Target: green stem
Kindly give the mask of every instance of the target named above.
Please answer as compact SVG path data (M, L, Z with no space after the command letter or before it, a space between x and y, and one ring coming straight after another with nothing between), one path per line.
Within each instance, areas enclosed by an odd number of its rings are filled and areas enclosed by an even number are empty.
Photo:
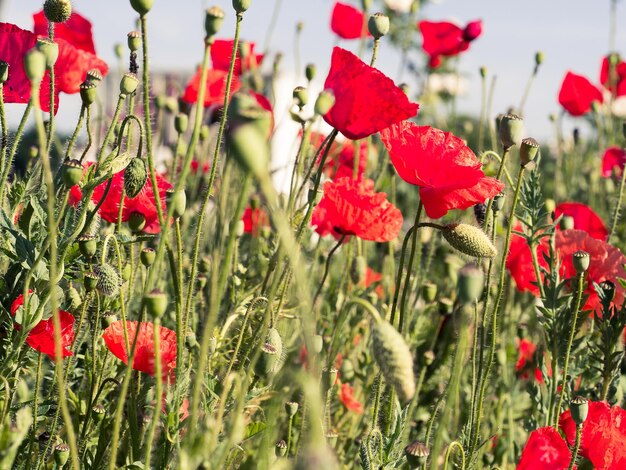
M411 249L406 277L404 284L400 306L400 310L398 331L402 334L405 323L405 316L406 300L410 284L417 244L419 233L420 232L416 229L420 227L420 220L423 210L423 202L420 200L417 211L414 224L415 229L413 233Z
M161 363L160 340L160 318L156 317L154 320L153 330L155 362L155 371L156 389L155 406L153 412L153 416L146 441L145 458L144 456L145 468L149 469L150 467L152 445L154 440L157 425L160 419L162 398L162 378Z
M325 264L325 269L321 280L318 288L313 298L313 306L315 306L317 300L322 290L327 277L329 273L331 260L334 254L342 245L347 235L342 235L335 246L331 249L326 259Z
M619 222L620 217L621 207L626 179L626 171L622 171L617 202L616 202L612 216L612 221L610 233L607 240L610 243L615 234L616 229Z
M32 459L33 445L35 441L37 429L38 411L39 390L40 386L42 361L43 354L39 351L36 372L36 378L34 390L33 407L33 426L29 446L29 461Z
M452 451L456 448L461 456L461 470L464 470L466 467L466 459L465 452L461 444L457 441L453 441L448 447L446 451L443 470L447 470L449 461Z
M54 139L55 110L55 64L52 64L52 66L48 67L50 80L49 85L50 91L49 104L50 108L49 115L49 122L47 138L47 146L46 153L49 154L52 143ZM54 32L55 24L48 20L48 36L50 41L54 41Z
M378 38L374 39L373 50L370 65L372 67L374 67L377 57L378 50L379 48L380 39Z
M576 440L575 444L574 449L572 452L572 457L569 464L568 469L569 470L573 470L578 454L580 448L582 432L583 427L582 424L576 426Z
M70 139L65 155L65 159L71 158L70 156L72 152L76 142L79 133L82 126L87 108L88 107L82 104L78 122Z
M4 200L4 190L6 185L8 174L17 151L20 142L24 132L25 126L28 120L29 115L33 108L33 100L31 99L26 107L13 139L13 144L9 153L9 158L5 162L2 175L0 178L0 204L1 206Z

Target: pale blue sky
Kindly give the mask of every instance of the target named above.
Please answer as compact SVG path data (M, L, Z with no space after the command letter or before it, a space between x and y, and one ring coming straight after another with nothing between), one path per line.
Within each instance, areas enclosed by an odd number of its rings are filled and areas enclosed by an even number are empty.
M470 80L470 92L459 104L460 108L478 113L480 103L478 68L484 64L497 78L494 111L498 112L518 103L531 70L535 51L544 50L546 59L527 105L526 120L529 133L542 137L549 135L548 113L560 111L556 99L559 86L567 68L582 74L597 82L601 57L609 48L609 0L445 0L424 8L421 15L432 20L455 18L463 22L479 18L484 21L484 33L463 56L460 67ZM221 36L232 36L234 18L230 0L156 0L150 18L152 67L163 69L169 68L192 70L201 59L203 28L203 9L215 4L222 6L228 14ZM304 21L305 27L302 36L302 63L315 62L321 72L326 69L335 40L328 27L333 0L282 0L283 6L272 40L271 49L284 51L286 71L293 71L293 40L296 21ZM134 27L134 16L128 0L74 0L75 9L93 21L98 53L114 66L113 43L125 41L126 33ZM254 0L244 20L242 37L263 44L270 15L277 0ZM26 28L32 28L31 14L41 6L42 0L7 0L2 19ZM383 71L395 78L398 57L390 45L383 40L378 64ZM619 1L617 47L623 54L626 50L626 31L622 27L626 7ZM345 47L354 48L357 44L343 43ZM358 4L357 0L343 0ZM323 81L324 71L318 78Z

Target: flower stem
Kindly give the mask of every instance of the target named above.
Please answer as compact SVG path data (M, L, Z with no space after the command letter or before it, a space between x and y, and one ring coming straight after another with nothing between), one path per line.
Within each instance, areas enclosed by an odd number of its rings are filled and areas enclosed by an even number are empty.
M568 469L569 470L573 470L578 454L580 448L583 425L577 425L576 428L576 439L574 448L572 452L572 457L569 464Z
M162 380L161 363L160 340L160 318L156 317L153 322L153 326L155 371L156 388L155 405L151 422L146 442L145 456L144 460L146 468L150 468L151 452L157 425L160 419L162 398Z

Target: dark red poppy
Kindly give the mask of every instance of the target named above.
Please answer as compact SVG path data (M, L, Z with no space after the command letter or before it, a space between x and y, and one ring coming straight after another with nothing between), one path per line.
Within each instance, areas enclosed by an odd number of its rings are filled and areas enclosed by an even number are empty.
M79 185L74 185L70 190L70 192L68 202L72 207L76 207L81 200L82 198L82 191Z
M366 36L371 36L368 31L364 13L360 10L350 5L340 2L336 2L333 8L331 16L331 30L338 36L343 39L357 39Z
M618 406L610 407L606 402L589 402L588 416L583 425L580 450L580 455L590 460L596 470L613 470L626 468L626 421L626 411ZM571 417L569 409L560 415L559 424L569 443L573 445L575 441L576 431L576 425Z
M586 78L568 71L562 83L558 97L559 102L567 112L573 116L581 116L590 111L594 101L601 103L603 102L602 92Z
M228 73L222 70L209 69L207 75L206 90L204 100L204 106L207 107L215 106L220 107L224 105L227 77ZM201 74L201 66L188 83L181 99L185 102L192 105L196 103L198 99L198 94L200 86ZM233 76L230 89L230 96L240 89L241 84L237 76Z
M565 202L556 206L555 211L555 218L563 215L572 217L574 221L574 229L586 231L590 236L599 240L606 240L609 232L604 223L595 211L585 204L574 202Z
M312 224L320 229L331 231L337 238L343 235L354 235L362 239L380 242L385 242L395 239L401 230L402 222L402 215L398 209L388 201L385 193L375 193L374 188L374 182L368 179L354 180L350 177L343 177L325 183L323 197L313 213Z
M240 41L234 68L234 74L239 76L246 72L253 70L260 66L264 58L264 54L257 54L254 52L255 46L255 42ZM217 39L213 44L210 51L212 63L214 69L228 72L229 70L233 50L234 40L229 40ZM241 58L243 54L243 68Z
M626 163L626 152L623 148L614 146L607 148L602 157L602 176L606 178L612 177L614 173L619 177L620 177Z
M136 336L138 334L132 369L155 376L155 369L154 326L152 322L143 322L138 326L138 321L126 321L129 344L131 348ZM159 330L159 346L161 358L161 368L163 377L167 378L176 366L176 332L161 326ZM118 320L107 327L104 331L102 336L106 345L113 355L127 364L128 358L122 320Z
M252 209L249 205L245 210L242 217L242 221L244 222L244 232L251 234L255 236L258 236L260 229L263 227L269 226L269 220L266 212L260 208Z
M340 390L339 399L344 406L349 410L354 412L358 414L362 414L364 410L363 404L358 401L354 396L354 391L352 387L349 383L342 383Z
M460 139L452 134L427 126L419 126L411 122L405 121L381 131L381 137L390 155L391 160L400 177L409 183L420 187L420 197L427 215L434 220L443 216L450 210L468 208L495 196L501 192L504 186L498 179L485 176L481 168L481 164L469 147Z
M441 62L440 57L445 57L454 56L468 49L471 42L481 35L482 31L482 20L477 20L467 24L463 29L456 24L444 21L442 22L420 21L418 25L423 38L423 42L422 47L424 51L430 58L430 66L435 69Z
M418 105L409 101L405 93L380 71L364 63L355 54L335 46L333 51L330 70L323 87L332 91L335 98L335 104L329 112L324 117L327 123L334 127L345 136L353 140L359 140L382 130L391 125L417 115Z
M609 57L605 56L602 61L600 75L600 83L606 88L612 92L617 96L621 96L626 95L626 63L619 59L614 66L614 77L610 78L610 68Z
M122 222L128 221L132 213L138 213L144 216L146 220L146 224L143 230L146 233L159 233L161 229L159 223L157 209L155 202L154 195L150 178L148 178L145 185L139 194L134 198L124 197L124 205L122 213ZM107 221L113 223L117 223L119 215L119 210L121 198L124 187L124 171L121 171L113 176L111 185L108 193L99 211L102 218ZM157 173L157 186L164 214L165 212L165 203L166 191L173 186L161 175ZM108 183L105 182L95 188L92 199L95 203L99 202L103 196Z
M564 470L568 468L572 457L571 452L566 443L556 429L552 427L544 427L536 430L531 433L522 453L521 458L515 470Z
M353 141L348 141L332 146L326 161L324 168L324 173L330 178L334 179L346 176L354 177L354 160L356 148ZM359 157L357 173L357 178L362 178L367 165L369 146L366 140L359 142Z
M384 292L381 283L383 277L381 273L375 271L368 266L366 269L365 277L363 281L363 287L366 289L371 286L375 286L374 291L379 298L383 298Z
M197 174L200 169L200 163L197 159L193 159L191 163L190 169L193 174ZM201 173L206 174L210 171L210 166L208 162L206 162L202 164Z
M536 346L531 340L524 338L517 341L518 359L515 367L515 371L521 379L529 379L531 371L533 373L535 380L539 383L543 383L543 375L540 369L536 367L535 354L536 350Z
M79 14L75 10L65 23L55 23L54 38L65 40L78 49L88 52L95 55L95 47L93 39L91 22ZM48 36L48 22L44 14L43 9L41 11L33 15L34 27L34 33L39 36Z

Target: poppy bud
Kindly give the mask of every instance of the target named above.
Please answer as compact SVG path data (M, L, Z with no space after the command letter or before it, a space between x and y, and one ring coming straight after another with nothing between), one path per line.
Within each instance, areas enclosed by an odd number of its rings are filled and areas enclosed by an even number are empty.
M417 440L412 442L404 448L404 452L408 462L409 466L413 469L419 468L425 464L430 454L428 447L423 443Z
M433 283L427 282L422 287L422 296L425 302L430 303L431 303L436 299L437 293L437 285Z
M581 250L574 253L572 257L573 266L578 274L582 274L588 270L590 263L590 258L589 253Z
M337 380L338 374L338 370L332 366L330 369L324 368L322 372L322 386L324 391L327 391L335 386Z
M156 257L156 253L154 249L149 247L144 247L146 248L143 248L140 254L140 259L142 263L145 267L147 267L151 266L154 262Z
M368 11L372 6L372 0L361 0L361 4L363 11Z
M570 402L570 408L571 416L573 420L577 426L582 426L586 420L588 415L589 407L587 398L582 397L578 396L573 398Z
M195 348L198 344L196 336L194 332L193 331L189 331L185 336L185 343L186 347L190 350Z
M482 32L482 23L479 21L475 21L469 23L464 29L462 35L465 42L470 42L479 37Z
M86 272L83 277L84 281L84 285L87 292L90 292L96 289L98 277L96 273L92 272Z
M224 20L225 14L222 8L218 6L214 6L206 10L205 19L205 30L207 38L212 38L218 32L221 27Z
M335 104L335 99L334 95L331 90L323 90L318 96L315 103L314 110L316 115L323 116L327 114Z
M275 452L277 457L285 457L288 451L286 442L283 440L281 440L276 443L275 448Z
M434 351L430 350L429 350L423 353L424 364L429 367L434 361L436 357Z
M72 5L70 0L45 0L43 7L44 15L49 22L58 23L63 23L67 21L70 17L72 13Z
M46 61L46 68L52 68L56 62L58 58L59 53L59 49L58 44L48 38L44 37L39 37L36 42L36 48L44 54Z
M539 143L533 138L526 138L522 140L519 153L521 165L525 166L536 158L539 148Z
M166 294L156 288L143 297L144 304L146 308L147 313L154 318L160 318L165 312L167 308L167 298Z
M402 335L389 323L383 320L379 320L373 328L372 337L372 351L374 358L378 364L385 379L395 390L398 397L403 405L411 400L415 393L415 379L413 371L413 360L411 352Z
M142 16L149 12L153 5L154 1L155 0L130 0L131 6L134 10Z
M4 61L0 60L0 83L4 83L8 80L9 76L9 70L10 64Z
M550 213L550 214L554 212L556 208L556 203L554 200L554 199L549 198L545 200L544 205L546 211Z
M608 302L612 302L615 296L615 284L611 281L605 281L601 283L597 286L601 289L604 299Z
M488 73L488 70L486 66L481 66L479 70L479 71L481 78L486 78Z
M59 469L67 463L70 453L70 448L66 443L62 443L57 445L54 449L54 460Z
M335 430L331 430L326 433L325 437L329 446L331 449L335 447L337 443L338 439L338 434Z
M93 417L96 422L101 422L104 418L106 411L105 407L101 404L97 404L92 407L92 413Z
M210 129L208 125L204 124L201 128L199 137L201 142L202 142L208 139L210 135Z
M90 259L96 254L97 248L97 238L92 235L83 235L78 238L79 249L81 253L85 258Z
M350 274L352 281L355 285L359 285L365 280L367 265L365 258L362 256L356 256L352 261L350 268Z
M62 179L64 183L68 188L73 186L79 183L82 178L83 172L83 168L81 164L78 160L72 159L64 160L61 171Z
M183 113L180 113L175 117L174 122L175 129L177 133L181 134L185 133L188 127L189 119L188 115Z
M130 213L128 221L128 225L130 229L133 233L137 233L142 231L145 227L146 223L146 219L143 213L135 211Z
M501 193L495 196L494 195L493 204L493 209L495 213L497 213L501 211L504 207L505 203L505 193Z
M314 335L313 340L313 345L314 353L318 354L322 351L323 347L323 342L324 344L323 337L320 335Z
M102 328L105 329L112 324L118 321L117 315L113 312L112 311L108 311L103 314L102 318L101 323Z
M128 47L131 52L135 52L139 50L142 44L141 33L138 31L132 31L127 34L127 41Z
M228 142L229 148L231 154L243 170L258 176L266 173L270 157L269 152L266 135L253 124L243 124L233 129L229 134Z
M87 107L94 103L97 97L97 85L92 81L87 80L80 85L80 94L83 105Z
M274 347L276 349L276 353L280 362L283 358L283 343L282 338L280 334L276 328L269 328L267 336L267 343Z
M313 80L316 74L316 68L315 64L310 63L306 65L305 70L305 74L306 78L309 82Z
M139 83L139 79L135 74L131 73L125 73L122 78L120 82L120 93L124 95L129 95L133 94L137 90Z
M241 220L239 220L235 223L234 228L235 235L238 239L239 238L243 236L245 232L245 223Z
M131 277L132 272L132 268L130 264L131 263L126 263L122 269L122 279L125 281L129 281Z
M293 91L293 97L295 104L301 109L307 104L308 100L308 93L306 88L301 86L297 86Z
M144 187L147 180L147 171L145 161L141 158L137 157L132 159L126 167L124 171L124 187L127 197L132 199L139 195L139 194Z
M176 219L182 217L186 209L186 194L184 190L173 191L173 189L169 189L166 193L166 197L168 205L172 204L174 208L173 215Z
M97 277L97 282L96 287L99 292L107 297L114 297L118 295L121 284L121 280L119 274L115 268L107 263L94 267L94 272Z
M288 416L291 417L295 416L297 414L299 407L299 403L290 401L285 403L285 409L286 411Z
M232 0L232 4L234 9L237 13L238 14L240 14L248 10L251 5L251 0Z
M513 113L502 116L499 122L499 134L500 140L504 149L508 149L521 141L523 129L523 119L519 116Z
M29 50L24 57L24 66L27 77L32 84L39 84L43 78L46 70L46 58L44 54L34 47L33 49Z
M409 85L406 83L401 83L399 86L399 87L405 95L408 95L410 90ZM391 165L392 167L394 166L392 165Z
M473 262L465 266L459 271L457 285L460 299L463 304L470 304L476 302L482 296L484 285L484 276L483 271L478 268Z
M114 46L114 53L116 57L120 60L123 58L124 54L124 48L122 44L118 43L117 42Z
M381 13L375 13L369 17L368 22L368 29L370 33L375 39L379 39L388 33L390 28L390 24L389 17Z
M353 379L355 375L355 371L353 362L349 359L344 359L341 365L340 371L341 373L342 380L349 381Z
M155 106L157 110L162 110L165 108L166 100L167 96L161 94L156 96L154 102L155 102Z
M497 250L489 238L480 228L467 224L460 223L445 225L441 231L443 236L451 246L463 253L470 256L480 258L492 258L496 256Z
M560 230L567 230L574 229L574 218L570 216L566 215L564 215L561 219L559 226Z
M279 360L276 349L271 344L265 343L261 349L261 354L255 366L255 372L257 376L262 377L266 376L276 371Z

